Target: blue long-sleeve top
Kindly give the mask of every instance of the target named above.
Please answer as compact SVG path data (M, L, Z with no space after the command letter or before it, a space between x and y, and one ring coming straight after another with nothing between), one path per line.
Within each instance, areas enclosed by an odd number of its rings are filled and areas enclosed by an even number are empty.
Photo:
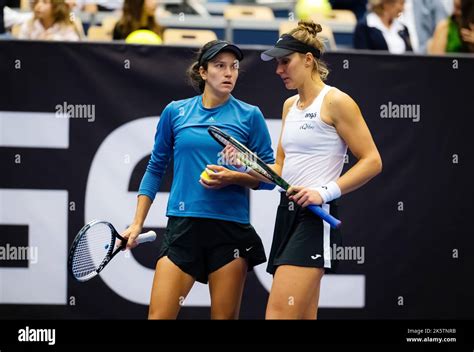
M163 110L157 128L153 150L145 173L141 182L138 195L147 195L153 201L159 189L162 178L172 155L174 160L174 176L167 208L167 216L197 217L217 219L249 224L249 204L248 193L243 186L231 185L217 190L204 188L199 182L200 174L208 164L219 164L219 154L223 148L208 134L207 129L210 125L216 126L240 141L267 163L271 164L275 163L269 133L263 116L258 107L243 102L231 96L225 103L215 108L207 109L202 104L202 96L172 102ZM266 183L260 183L258 189L273 189L274 186Z

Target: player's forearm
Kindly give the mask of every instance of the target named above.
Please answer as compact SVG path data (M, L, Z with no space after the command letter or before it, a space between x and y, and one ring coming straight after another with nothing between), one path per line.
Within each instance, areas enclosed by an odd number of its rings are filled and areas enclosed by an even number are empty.
M254 188L258 187L260 181L256 178L246 173L238 172L233 172L233 181L232 183L239 185L243 187Z
M152 201L148 196L144 195L139 195L138 198L137 206L136 211L134 218L133 224L136 225L143 227L144 222L151 206L152 202Z
M235 182L234 183L246 187L250 188L255 189L259 186L261 182L271 183L272 182L255 171L251 170L247 173L242 173L238 172L236 173L240 175L235 175ZM281 176L282 169L282 165L277 163L273 164L268 164L268 166L274 170L277 174Z
M346 194L357 189L362 186L366 183L371 179L381 172L382 168L382 162L380 156L376 155L377 156L366 157L368 158L362 158L350 169L340 178L336 181L341 190L341 194Z

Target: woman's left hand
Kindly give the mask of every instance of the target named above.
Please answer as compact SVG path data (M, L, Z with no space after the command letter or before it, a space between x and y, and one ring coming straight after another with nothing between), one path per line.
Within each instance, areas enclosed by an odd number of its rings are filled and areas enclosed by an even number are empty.
M237 172L233 171L221 166L215 165L206 165L207 169L214 171L209 173L208 172L210 180L207 180L201 177L199 181L204 188L211 189L220 189L234 183L234 177Z
M295 202L299 205L303 207L307 207L307 206L312 204L317 205L321 205L323 202L321 195L315 190L310 189L299 186L291 186L287 191L287 195L289 195L289 199Z
M221 154L223 158L223 164L226 165L231 165L237 168L241 167L243 165L239 158L239 153L233 146L229 145L227 145L221 152Z

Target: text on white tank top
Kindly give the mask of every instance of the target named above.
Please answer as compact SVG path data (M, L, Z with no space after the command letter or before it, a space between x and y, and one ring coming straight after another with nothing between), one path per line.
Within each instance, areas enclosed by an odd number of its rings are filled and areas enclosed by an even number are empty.
M347 145L338 134L334 127L324 122L321 118L321 109L324 98L332 87L326 84L311 105L301 111L297 106L298 98L290 109L286 117L281 142L285 155L282 176L289 184L307 187L317 187L338 179L344 166L344 158L347 151Z

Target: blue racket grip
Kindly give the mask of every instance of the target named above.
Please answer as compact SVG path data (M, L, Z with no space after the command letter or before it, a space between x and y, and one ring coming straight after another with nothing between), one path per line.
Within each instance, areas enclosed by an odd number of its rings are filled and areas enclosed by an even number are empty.
M325 221L330 224L331 227L336 229L340 227L342 223L341 222L341 221L337 219L330 214L324 210L323 210L321 206L315 205L309 205L307 208L320 217Z

